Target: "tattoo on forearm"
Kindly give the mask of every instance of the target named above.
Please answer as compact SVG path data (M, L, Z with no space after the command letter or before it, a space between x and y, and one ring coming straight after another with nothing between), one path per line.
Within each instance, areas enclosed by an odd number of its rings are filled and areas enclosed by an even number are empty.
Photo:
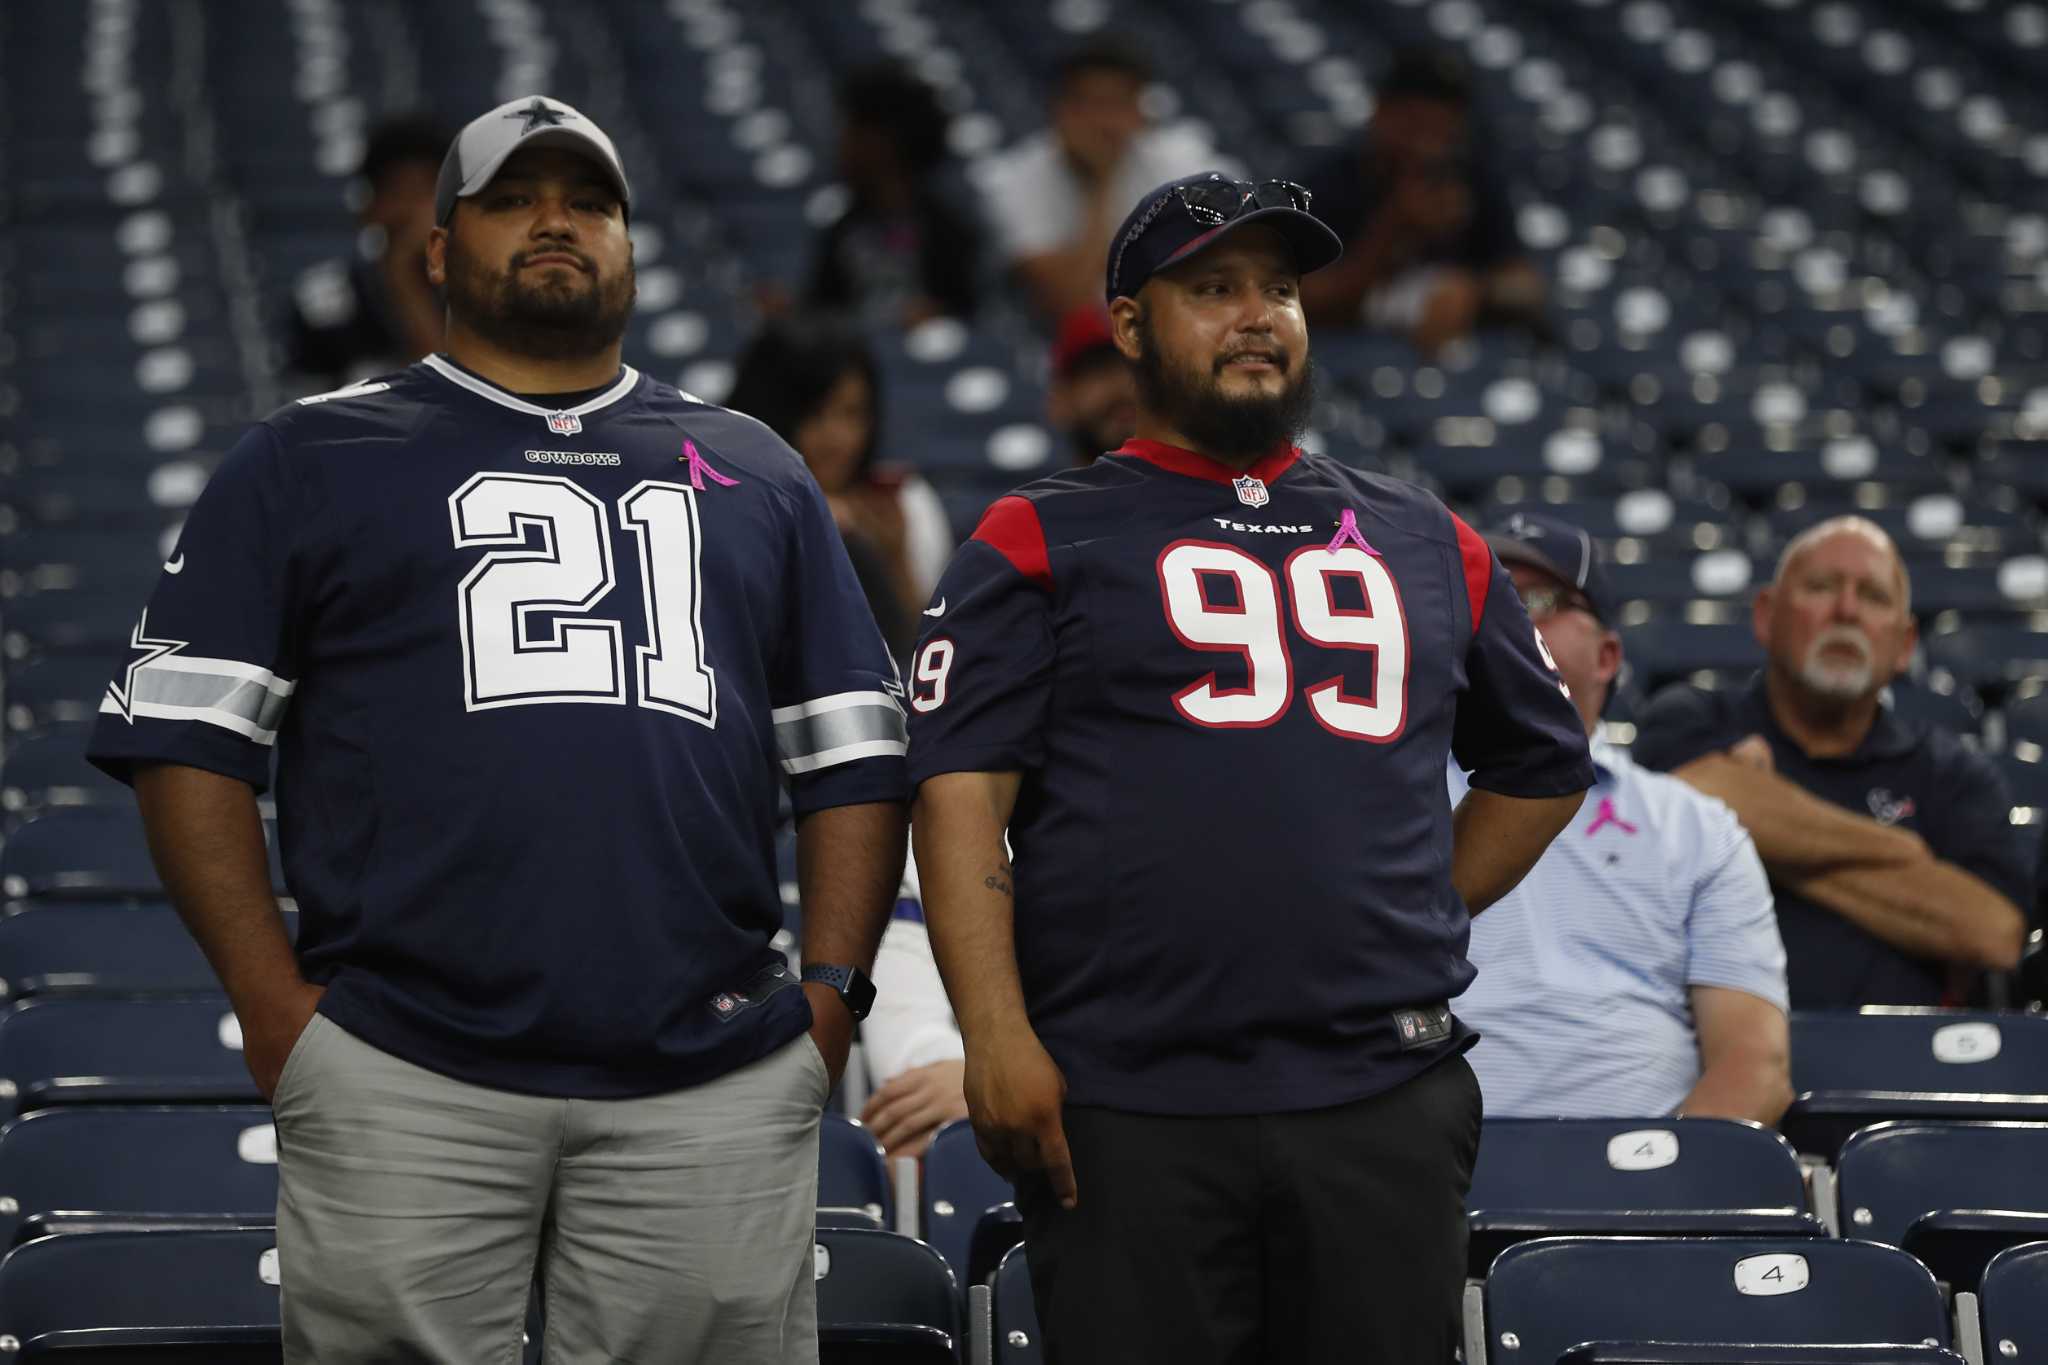
M1014 898L1012 883L1013 872L1011 866L1006 862L1001 862L996 872L984 878L984 886L1005 896Z

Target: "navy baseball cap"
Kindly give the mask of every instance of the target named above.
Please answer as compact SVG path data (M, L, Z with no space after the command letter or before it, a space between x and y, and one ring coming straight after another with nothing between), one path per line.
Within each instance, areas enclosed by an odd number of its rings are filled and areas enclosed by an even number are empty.
M1613 626L1616 606L1593 539L1582 529L1545 514L1517 511L1482 537L1505 565L1522 564L1542 571L1578 591L1590 604L1592 611L1603 625Z
M441 166L436 189L436 224L447 225L458 199L482 192L513 152L527 146L557 146L586 156L600 167L619 193L622 209L630 216L631 190L616 148L602 129L568 104L539 94L508 101L469 122L451 143Z
M1159 185L1140 199L1111 240L1106 266L1105 299L1134 295L1154 273L1191 256L1236 229L1260 221L1278 230L1290 245L1298 271L1305 274L1331 264L1341 256L1344 247L1337 235L1308 211L1312 192L1293 182L1274 180L1251 182L1234 180L1210 170Z

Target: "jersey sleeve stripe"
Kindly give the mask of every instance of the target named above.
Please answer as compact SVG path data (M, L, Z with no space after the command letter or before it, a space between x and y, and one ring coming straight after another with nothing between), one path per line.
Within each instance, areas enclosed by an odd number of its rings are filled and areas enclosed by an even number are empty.
M1048 551L1036 507L1027 499L1017 495L1009 495L999 499L990 506L971 538L987 544L1004 556L1019 573L1048 591L1053 587Z
M904 714L893 699L882 693L846 693L774 712L777 748L784 769L794 775L860 758L881 755L905 755L908 746Z
M1493 553L1482 537L1453 512L1452 519L1456 530L1470 609L1472 631L1476 636L1483 621L1494 562Z
M171 655L136 668L123 686L109 685L99 710L123 716L192 721L217 725L263 745L272 744L294 686L259 667L232 660Z
M780 761L784 770L794 776L866 758L879 757L904 757L907 752L907 742L902 740L869 740L846 745L798 757L785 757Z

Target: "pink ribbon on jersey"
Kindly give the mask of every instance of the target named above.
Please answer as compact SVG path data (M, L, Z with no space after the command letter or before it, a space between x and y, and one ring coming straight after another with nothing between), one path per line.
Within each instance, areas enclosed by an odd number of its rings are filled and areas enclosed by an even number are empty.
M1622 819L1616 811L1611 798L1602 797L1597 808L1596 816L1587 829L1587 837L1590 837L1606 826L1612 824L1625 834L1632 835L1638 833L1637 826Z
M703 491L705 486L703 480L707 476L717 484L728 487L737 486L739 480L721 474L709 465L700 454L694 442L686 439L684 443L684 457L687 461L690 481L694 490Z
M1343 510L1339 528L1327 547L1328 551L1334 552L1341 548L1347 540L1356 544L1358 548L1375 557L1383 557L1364 538L1358 527L1353 509L1347 508Z

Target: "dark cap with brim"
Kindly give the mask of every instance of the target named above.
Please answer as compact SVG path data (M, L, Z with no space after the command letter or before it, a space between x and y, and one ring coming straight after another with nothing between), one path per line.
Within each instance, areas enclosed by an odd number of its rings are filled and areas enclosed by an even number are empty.
M1343 254L1343 241L1314 215L1301 209L1286 206L1260 207L1217 225L1203 224L1185 207L1176 191L1210 182L1227 186L1236 182L1213 171L1183 177L1155 188L1140 199L1112 239L1106 264L1105 299L1136 295L1153 274L1189 258L1245 226L1261 223L1278 231L1289 246L1298 273L1306 274L1335 262Z
M1593 613L1604 625L1613 625L1615 604L1594 542L1585 530L1544 514L1517 511L1482 537L1504 565L1520 564L1537 569L1581 593L1592 606Z

